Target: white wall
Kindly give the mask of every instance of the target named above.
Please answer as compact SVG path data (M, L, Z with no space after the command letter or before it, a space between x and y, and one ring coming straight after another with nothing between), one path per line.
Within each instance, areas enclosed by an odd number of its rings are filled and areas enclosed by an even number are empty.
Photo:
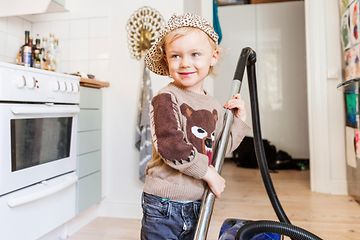
M340 23L339 16L339 2L336 0L323 0L315 1L305 0L306 24L307 66L308 100L309 126L310 154L310 158L315 160L311 162L311 189L318 192L340 194L347 194L346 180L345 157L345 136L344 102L342 90L336 90L336 85L342 81L341 70L341 61L339 27Z
M347 194L346 177L345 143L345 112L344 108L345 104L342 90L336 89L337 85L343 81L341 65L342 54L341 49L339 31L340 33L339 1L335 0L326 1L325 7L326 15L326 36L327 66L327 72L328 108L329 112L328 116L330 137L329 140L329 150L331 170L330 169L331 183L331 188L329 192L335 194ZM326 186L322 186L322 189L326 189Z
M71 73L78 72L94 74L98 80L105 80L109 78L109 60L110 46L109 17L106 11L97 13L85 14L86 8L79 11L83 14L77 15L75 11L71 14L57 14L53 16L49 14L42 17L38 16L32 18L32 30L31 35L35 36L39 33L41 40L44 36L48 38L50 33L54 34L59 40L59 46L57 52L58 65L56 71L60 72Z
M260 116L261 120L262 136L267 139L279 149L286 151L294 158L309 158L307 114L306 81L305 36L304 1L281 3L226 6L219 8L220 23L222 27L223 37L222 47L223 53L219 68L219 73L215 80L215 95L224 101L229 97L231 82L242 47L252 47L257 52L257 82ZM251 126L251 112L247 78L245 75L241 93L247 104L248 119L247 123Z
M20 47L25 43L25 33L24 35L25 30L31 30L31 22L30 22L19 17L1 17L0 20L0 61L15 63L16 57Z

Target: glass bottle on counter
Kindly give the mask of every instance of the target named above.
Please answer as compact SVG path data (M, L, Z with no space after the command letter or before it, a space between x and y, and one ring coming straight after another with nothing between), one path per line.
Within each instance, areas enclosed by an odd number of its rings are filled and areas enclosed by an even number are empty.
M22 47L21 50L22 58L22 62L24 66L31 67L32 59L32 48L30 44L30 31L25 31L25 43Z
M41 51L40 49L41 56L41 69L48 70L48 57L47 55L48 41L46 37L43 37L41 44Z
M37 37L35 40L35 44L33 48L33 67L37 68L41 68L41 52L40 39L38 34Z
M28 46L29 45L31 49L31 61L30 66L33 67L34 61L34 46L35 46L33 41L33 37L32 39L31 34L29 38L29 42Z
M55 71L56 71L57 63L56 59L57 55L58 39L53 36L55 35L51 34L50 35L48 45L47 55L48 59L47 58L48 64L48 70Z

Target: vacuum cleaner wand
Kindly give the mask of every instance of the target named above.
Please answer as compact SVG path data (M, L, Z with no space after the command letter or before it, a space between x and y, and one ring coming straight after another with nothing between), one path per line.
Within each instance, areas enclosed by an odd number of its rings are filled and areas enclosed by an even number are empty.
M206 239L210 222L215 200L215 196L208 188L204 194L198 222L197 227L194 238L194 240L204 240ZM220 139L215 149L214 158L214 167L217 172L221 173L228 142L228 137L233 120L233 112L227 109L225 113L223 128L221 132ZM254 64L256 61L256 55L254 51L250 48L244 48L241 53L240 57L238 61L233 81L232 86L231 96L236 94L240 92L242 81L243 76L245 68L248 64Z

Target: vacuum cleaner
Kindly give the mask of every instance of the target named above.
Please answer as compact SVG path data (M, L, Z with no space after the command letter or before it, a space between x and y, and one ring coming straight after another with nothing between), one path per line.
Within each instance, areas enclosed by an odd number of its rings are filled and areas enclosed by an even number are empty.
M242 49L237 65L233 80L231 94L233 95L240 92L242 80L246 67L247 72L250 97L252 121L254 140L255 151L257 160L265 188L273 208L280 222L275 221L263 220L255 221L239 219L226 219L221 228L219 236L219 240L280 240L282 236L287 236L294 240L321 240L321 238L299 227L292 225L281 205L272 182L267 163L261 133L259 111L257 94L255 65L256 61L256 52L249 47ZM194 240L206 240L207 235L215 200L215 196L208 188L204 194L198 222ZM214 160L214 166L218 173L220 173L223 165L225 153L228 142L228 138L233 119L233 115L232 111L227 109L225 113L224 126L221 132L220 139L215 149Z

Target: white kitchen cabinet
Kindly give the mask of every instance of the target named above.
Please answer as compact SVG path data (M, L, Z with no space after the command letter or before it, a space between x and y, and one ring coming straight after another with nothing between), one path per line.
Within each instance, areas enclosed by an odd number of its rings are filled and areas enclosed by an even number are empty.
M102 108L102 93L100 89L81 87L80 90L80 109L78 127L78 146L77 169L77 173L79 180L77 186L77 213L79 213L95 204L100 202L101 198L101 130Z

